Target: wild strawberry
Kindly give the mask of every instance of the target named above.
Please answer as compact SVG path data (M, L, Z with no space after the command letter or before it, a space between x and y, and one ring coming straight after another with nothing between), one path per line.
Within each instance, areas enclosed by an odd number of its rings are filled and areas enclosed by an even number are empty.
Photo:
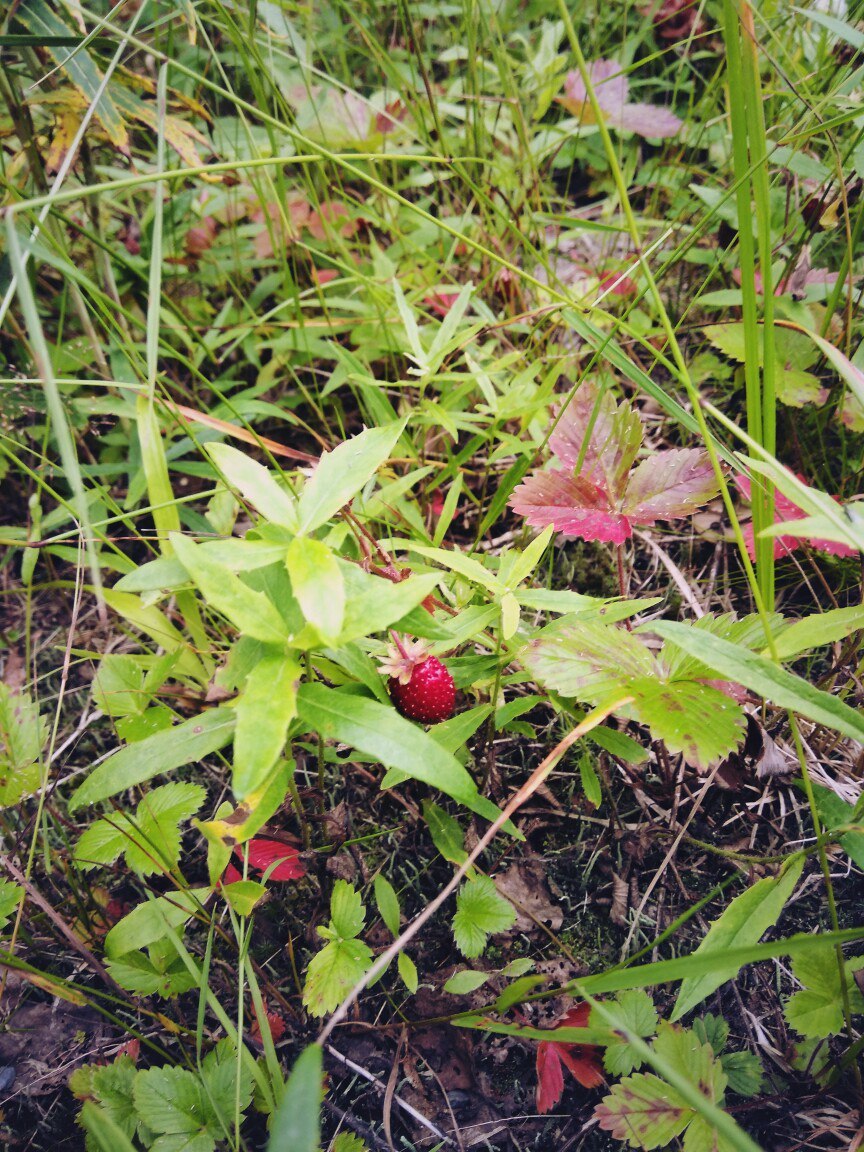
M451 674L437 658L429 656L425 644L421 641L397 641L388 651L387 658L381 662L381 669L389 675L389 691L397 710L407 718L426 724L438 723L452 716L455 703L455 686Z

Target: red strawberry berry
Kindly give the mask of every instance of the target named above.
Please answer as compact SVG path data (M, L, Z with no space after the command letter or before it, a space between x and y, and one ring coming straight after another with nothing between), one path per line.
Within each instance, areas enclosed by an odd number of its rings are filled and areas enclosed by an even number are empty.
M455 686L450 671L436 658L428 655L422 642L402 641L390 649L386 660L382 661L382 670L389 674L389 691L397 710L407 718L426 724L438 723L452 717L455 704Z

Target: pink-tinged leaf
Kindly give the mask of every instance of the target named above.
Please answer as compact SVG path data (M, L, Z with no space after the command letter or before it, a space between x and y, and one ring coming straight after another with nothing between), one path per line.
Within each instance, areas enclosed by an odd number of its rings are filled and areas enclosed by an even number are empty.
M652 138L664 138L676 135L682 126L682 121L665 107L641 103L628 103L629 83L619 64L612 60L597 60L588 65L587 71L597 104L610 127ZM593 117L586 87L579 71L570 71L565 78L563 104L586 123L593 123Z
M661 106L638 103L624 105L614 116L611 112L606 115L611 126L649 138L668 138L677 134L682 126L682 121L671 111Z
M536 1098L538 1112L547 1113L560 1101L564 1086L562 1064L566 1067L577 1082L586 1089L596 1088L605 1082L599 1048L595 1046L550 1040L539 1042L536 1063L538 1080ZM557 1027L585 1028L589 1025L590 1009L589 1004L581 1004L569 1011L557 1021Z
M447 316L459 296L459 291L445 292L434 292L424 297L423 302L433 313L443 318Z
M583 477L571 477L560 470L534 473L515 489L509 501L510 507L518 514L524 516L530 525L541 529L549 525L564 535L619 544L631 536L631 526L626 517L609 509L608 501L603 491Z
M804 519L808 514L780 491L775 489L775 524ZM841 542L810 537L806 542L815 549L841 557L851 557L857 555L856 550ZM800 537L792 536L776 536L774 540L773 554L775 559L781 559L803 544L804 540ZM755 560L755 534L752 522L742 526L742 532L750 558ZM745 499L751 503L751 482L747 477L738 476L736 482ZM807 483L802 475L796 474L802 483Z
M656 453L641 462L632 474L627 489L622 511L635 523L648 524L689 515L718 494L719 489L708 453L701 449L673 449Z
M582 463L578 474L615 498L621 495L630 469L642 443L643 431L639 415L625 403L617 404L608 388L599 395L594 382L583 384L570 401L550 438L550 449L568 469L576 469L582 454ZM590 426L591 430L587 444L584 443Z
M599 107L606 113L613 112L625 106L629 93L629 82L617 61L600 59L587 64L587 73ZM565 96L575 104L585 105L588 101L588 94L580 72L575 69L567 74L564 86Z
M233 850L235 857L242 861L247 850L249 871L264 874L274 862L279 861L269 875L270 881L287 881L301 878L307 873L296 849L279 841L263 837L256 837L244 844L235 845ZM224 877L226 884L242 878L233 865L229 864ZM232 875L229 879L229 871Z

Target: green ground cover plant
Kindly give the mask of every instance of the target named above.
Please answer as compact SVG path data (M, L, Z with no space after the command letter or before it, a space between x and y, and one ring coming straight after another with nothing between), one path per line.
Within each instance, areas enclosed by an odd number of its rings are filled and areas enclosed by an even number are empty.
M649 0L396 0L392 3L14 0L0 16L0 983L0 1136L10 1149L182 1152L394 1152L398 1149L529 1150L856 1148L864 1122L862 567L864 116L864 9L847 1Z

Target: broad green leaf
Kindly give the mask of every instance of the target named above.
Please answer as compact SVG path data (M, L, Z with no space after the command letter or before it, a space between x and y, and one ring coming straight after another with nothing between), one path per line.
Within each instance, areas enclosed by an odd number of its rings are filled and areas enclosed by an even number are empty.
M422 730L401 716L393 709L377 701L338 692L319 683L303 683L298 692L298 711L303 721L325 738L337 740L375 757L386 767L393 768L444 792L480 815L494 821L500 813L497 807L480 795L473 780L457 760Z
M441 578L435 574L414 576L394 584L386 579L365 573L354 565L342 565L347 594L342 631L337 641L340 647L355 639L379 633L398 623L435 591ZM432 625L434 619L423 609L418 609Z
M291 581L293 592L308 623L312 625L326 645L334 643L342 631L345 612L346 595L345 584L340 566L330 548L323 542L299 535L288 547L285 561Z
M139 661L130 655L108 654L101 659L93 681L93 697L94 705L113 718L141 714L150 702L150 694L144 691L144 670Z
M211 892L208 888L173 891L170 895L148 900L131 911L107 933L104 944L106 955L113 959L132 951L147 947L166 935L166 924L175 929L186 923L200 908Z
M415 994L419 986L419 978L415 963L406 952L400 951L397 957L397 968L400 977L411 995Z
M466 995L476 990L488 981L491 973L466 969L456 973L448 979L443 990L453 995Z
M628 714L648 726L654 739L662 740L670 752L682 753L686 762L703 771L719 758L729 754L742 742L745 730L745 719L741 706L720 690L695 681L685 680L664 681L656 677L639 677L626 682L621 688L634 699L621 713ZM596 697L592 702L601 705L605 700Z
M269 643L291 644L293 639L280 613L266 595L251 588L225 566L211 559L206 550L180 534L172 534L170 538L175 553L209 605L226 616L237 629L245 635Z
M464 832L456 820L432 801L426 800L423 804L423 815L429 829L434 845L444 858L458 866L466 860L468 855L464 847Z
M321 1047L315 1044L306 1048L295 1062L272 1121L267 1152L320 1152L320 1110L324 1089L322 1061L323 1055Z
M840 970L835 949L826 945L823 949L795 958L792 965L793 974L804 987L787 999L784 1010L789 1025L806 1038L823 1039L841 1032L844 1026L843 1001ZM858 1014L864 1012L864 999L853 978L853 973L864 968L864 957L858 957L845 963L846 984L852 1012Z
M757 1054L747 1051L725 1052L720 1058L720 1062L727 1079L727 1087L729 1091L748 1098L760 1094L764 1081L764 1075L761 1062Z
M360 893L346 880L336 880L331 898L330 907L331 918L330 927L341 939L349 939L358 935L362 931L366 913Z
M620 994L608 1007L618 1025L613 1028L613 1039L605 1048L603 1058L604 1069L612 1075L623 1076L639 1068L644 1062L642 1055L635 1050L630 1043L627 1032L646 1038L653 1036L657 1030L658 1014L650 997L644 990L634 989ZM598 1026L596 1021L592 1021L592 1026Z
M247 842L270 819L283 803L288 792L289 776L295 769L295 761L280 760L271 773L258 789L250 793L232 810L231 805L226 803L221 805L212 821L192 821L208 842L208 868L210 883L214 886L222 874L230 858L232 846Z
M75 849L75 860L85 870L98 864L110 864L125 852L127 865L140 875L148 875L174 868L179 858L181 837L178 825L196 813L205 799L205 788L191 783L171 783L152 790L139 803L134 818L120 812L95 822L84 831Z
M528 578L538 565L554 534L553 526L547 526L524 550L515 560L508 578L509 587L514 588Z
M456 894L457 909L453 922L453 935L458 948L466 957L473 958L481 954L490 935L511 928L516 920L516 912L512 905L499 894L491 877L478 876L465 882Z
M364 487L367 482L388 459L404 428L404 421L366 430L338 446L331 453L324 453L300 495L298 532L309 533L327 522Z
M424 546L412 542L409 550L436 562L484 588L493 595L502 595L507 591L506 587L493 573L489 571L478 561L458 551Z
M394 937L398 937L400 929L400 909L398 897L393 887L385 877L380 873L374 877L374 889L376 902L379 913L388 929Z
M185 1068L166 1066L147 1069L139 1072L134 1081L133 1094L137 1111L151 1131L161 1134L184 1134L193 1135L199 1132L205 1122L204 1109L200 1084L195 1074Z
M864 717L838 698L818 689L805 680L787 671L764 657L730 643L705 631L697 631L677 622L659 621L651 624L651 631L669 640L710 667L723 678L740 684L775 704L795 711L806 718L835 730L858 741L864 741Z
M202 542L199 547L203 548L209 557L235 572L252 571L279 562L283 559L288 542L272 543L265 540L227 538ZM131 593L154 592L177 589L191 584L191 579L179 559L161 557L140 566L121 578L111 591Z
M764 933L775 925L786 903L795 889L803 867L803 858L790 863L778 877L767 877L757 882L734 899L711 926L693 957L720 956L727 952L757 944ZM725 982L734 978L741 964L731 963L710 974L688 977L683 980L671 1019L676 1021L688 1013Z
M238 915L248 917L266 894L267 890L265 885L255 881L246 879L223 885L222 892L227 902Z
M364 975L372 963L373 953L365 943L357 939L329 941L312 959L307 970L302 1001L304 1006L311 1015L319 1017L334 1011Z
M159 609L152 605L145 604L137 595L114 588L104 590L104 599L108 605L167 651L180 653L175 671L203 685L207 683L209 676L201 661L192 650L187 640Z
M129 1138L123 1130L104 1110L90 1100L86 1100L83 1105L81 1113L81 1121L86 1131L93 1141L96 1148L101 1152L135 1152L134 1146Z
M814 784L813 789L817 810L824 827L831 831L844 825L860 824L860 820L856 817L856 808L843 800L833 790ZM864 868L864 832L850 831L839 837L840 845L854 863L860 868Z
M116 960L109 961L108 968L113 979L124 989L143 995L157 995L163 998L182 994L197 986L197 979L186 967L181 958L175 954L165 962L156 963L151 955L136 950L124 954Z
M0 879L0 931L4 928L11 917L17 910L23 891L19 885L4 879Z
M181 723L121 749L100 764L73 794L69 802L70 812L108 798L158 775L200 760L228 744L232 738L235 724L234 710L222 707L208 710Z
M297 689L302 673L301 665L291 656L269 645L247 677L244 688L236 703L236 730L234 740L234 764L231 787L239 801L257 793L268 780L284 749L288 728L297 711Z
M696 1113L671 1086L652 1073L636 1073L617 1084L596 1108L594 1114L602 1130L609 1132L617 1139L625 1142L631 1147L646 1150L671 1148L675 1138L681 1135Z
M814 614L790 625L775 641L778 659L787 660L816 647L820 647L845 638L854 632L864 628L864 606L856 605L851 607L836 609ZM771 654L765 648L761 654L766 657Z
M15 693L4 683L0 681L0 808L14 805L24 796L37 790L43 782L39 762L48 732L46 722L40 715L38 706L26 692Z
M246 454L226 443L214 443L206 446L205 450L217 469L227 480L264 518L293 532L298 528L298 514L296 502L276 479L272 472Z
M520 609L518 600L512 593L506 592L501 599L501 634L504 641L510 640L518 630L520 619Z

